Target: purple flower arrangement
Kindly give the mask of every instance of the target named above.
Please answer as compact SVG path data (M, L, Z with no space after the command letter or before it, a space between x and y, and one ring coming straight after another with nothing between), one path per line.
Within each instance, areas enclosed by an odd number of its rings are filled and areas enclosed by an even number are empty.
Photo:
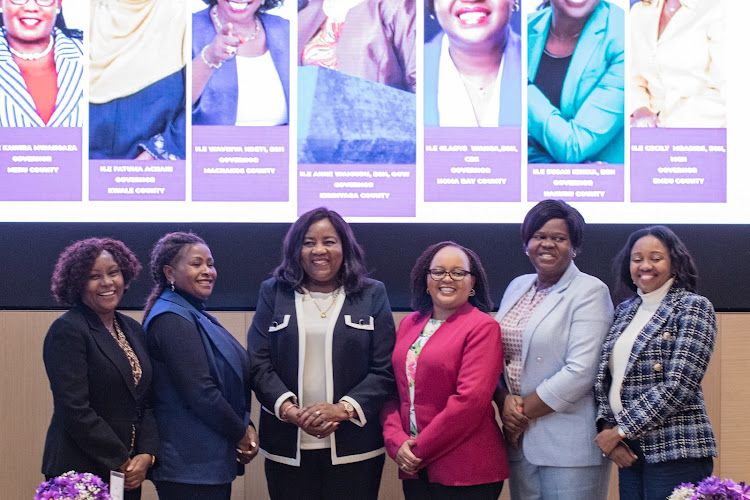
M750 500L750 486L746 486L744 482L738 483L730 479L721 480L715 476L710 476L701 481L697 486L691 483L684 483L680 485L675 489L667 500Z
M111 500L107 484L102 479L95 475L90 473L78 473L74 471L70 471L48 481L42 482L38 487L33 500Z

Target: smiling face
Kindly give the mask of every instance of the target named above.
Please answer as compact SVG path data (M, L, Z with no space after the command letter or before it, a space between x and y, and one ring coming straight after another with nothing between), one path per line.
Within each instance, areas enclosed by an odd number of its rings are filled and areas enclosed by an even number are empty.
M574 249L571 243L567 222L563 219L555 218L549 220L535 232L526 244L526 251L531 263L537 271L539 288L545 288L556 283L568 268L574 256Z
M338 287L338 275L343 262L343 249L340 237L328 218L324 218L310 225L303 239L301 253L302 266L306 276L305 285L309 291L330 292Z
M453 45L471 46L484 45L490 45L506 39L508 23L510 19L514 0L481 0L477 1L465 0L434 0L434 6L436 18Z
M56 0L49 6L39 6L35 0L29 0L23 5L17 5L7 0L0 0L0 6L2 6L2 13L6 36L10 44L15 48L31 45L42 45L46 47L49 42L49 37L53 30L56 18L56 11L61 4L62 0Z
M440 320L446 319L469 300L469 295L475 284L475 276L468 274L460 281L454 281L447 272L441 280L434 280L428 273L426 277L427 291L432 298L433 308L433 318ZM453 246L446 246L437 252L431 261L430 269L439 269L449 272L455 270L471 271L469 259L465 252Z
M235 1L225 0L218 0L217 7L219 16L223 23L230 22L246 26L253 21L253 18L263 2L263 0L239 0Z
M211 295L217 276L217 272L214 266L214 261L210 249L204 244L194 244L183 248L178 254L172 264L164 266L164 272L169 282L174 282L175 286L201 300L205 300Z
M636 241L631 250L630 261L630 271L633 282L642 292L649 293L658 289L666 283L672 276L672 266L669 251L662 241L652 235L646 235Z
M601 0L551 0L551 3L555 16L562 16L571 20L584 21L584 23L599 4Z
M81 295L82 302L96 312L105 323L106 326L109 321L104 319L112 316L125 291L124 280L120 267L109 252L103 250L95 261L93 265Z

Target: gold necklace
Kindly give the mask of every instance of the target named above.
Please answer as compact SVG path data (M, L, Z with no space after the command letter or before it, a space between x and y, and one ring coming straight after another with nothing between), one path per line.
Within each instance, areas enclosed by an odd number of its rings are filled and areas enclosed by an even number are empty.
M340 289L338 287L333 293L331 302L328 307L323 311L315 299L312 295L312 293L308 291L308 293L313 303L318 310L321 314L321 318L327 318L327 312L332 308L336 301Z

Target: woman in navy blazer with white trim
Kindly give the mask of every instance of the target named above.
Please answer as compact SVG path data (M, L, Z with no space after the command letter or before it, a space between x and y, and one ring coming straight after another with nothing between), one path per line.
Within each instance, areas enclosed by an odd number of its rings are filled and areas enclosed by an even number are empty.
M252 362L255 394L262 405L260 421L260 444L271 498L377 498L384 457L382 430L378 417L382 406L395 389L391 361L395 332L392 313L383 284L365 277L364 255L347 223L334 211L319 207L304 214L290 228L284 241L283 260L273 277L262 284L258 304L248 335L248 348Z
M696 294L697 270L694 261L682 241L667 227L655 226L634 232L616 258L619 284L631 297L617 306L614 323L603 345L595 387L598 409L597 418L601 431L595 439L601 450L620 467L619 484L621 499L665 498L682 482L697 483L713 471L713 456L717 455L716 443L706 411L701 384L714 347L717 328L713 307L705 297Z

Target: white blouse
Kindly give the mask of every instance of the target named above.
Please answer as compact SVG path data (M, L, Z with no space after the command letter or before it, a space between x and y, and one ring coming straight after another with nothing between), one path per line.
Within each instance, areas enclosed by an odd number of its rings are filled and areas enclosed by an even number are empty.
M237 126L269 126L282 125L288 123L288 109L283 87L278 73L268 50L264 54L254 57L236 56L237 72L238 79Z
M674 282L673 277L658 289L645 295L639 288L638 293L641 298L642 302L633 318L617 340L613 348L609 362L609 369L612 377L612 381L609 393L609 402L615 416L622 411L623 407L620 395L626 368L637 336L651 319L655 313Z
M444 127L460 127L497 126L500 106L500 93L501 77L505 58L502 57L496 80L492 87L488 109L485 115L489 119L485 122L479 123L476 116L465 84L449 53L449 41L447 36L443 36L439 64L437 101L439 117L439 126Z

